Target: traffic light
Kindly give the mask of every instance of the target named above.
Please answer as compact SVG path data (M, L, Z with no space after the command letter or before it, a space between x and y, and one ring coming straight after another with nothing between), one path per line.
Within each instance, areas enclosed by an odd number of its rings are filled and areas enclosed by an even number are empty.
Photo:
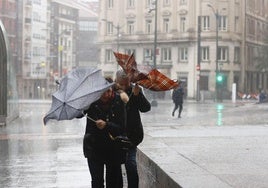
M222 74L217 74L217 75L216 79L217 83L222 83L224 79Z

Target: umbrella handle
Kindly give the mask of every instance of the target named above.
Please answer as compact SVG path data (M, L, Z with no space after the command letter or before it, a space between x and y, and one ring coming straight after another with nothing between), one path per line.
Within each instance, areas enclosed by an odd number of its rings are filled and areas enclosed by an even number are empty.
M83 113L85 112L82 112L82 113L83 115L90 120L96 123L96 121L92 118L89 116Z

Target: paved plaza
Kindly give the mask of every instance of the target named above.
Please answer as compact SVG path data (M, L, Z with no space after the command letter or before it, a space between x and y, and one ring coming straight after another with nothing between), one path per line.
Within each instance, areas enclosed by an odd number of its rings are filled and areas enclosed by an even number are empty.
M171 177L179 186L193 188L197 187L226 188L254 187L263 188L268 187L268 120L267 116L268 110L268 104L256 104L256 101L239 101L235 103L226 100L220 104L210 101L203 102L185 101L182 118L171 117L173 105L170 101L158 101L158 106L142 116L144 124L145 138L139 149ZM86 161L82 151L82 142L85 126L85 119L58 122L52 121L45 126L43 125L42 118L50 107L49 101L21 101L20 108L20 117L6 126L0 127L0 187L8 188L27 187L75 187L79 188L90 187L90 177ZM141 183L146 181L141 176Z
M159 105L160 108L153 108L151 112L142 117L145 127L146 137L139 148L152 161L141 167L145 170L144 175L148 171L152 172L151 179L156 182L149 181L143 182L151 187L165 187L165 184L160 184L157 180L157 176L159 179L159 170L154 172L155 167L162 170L177 183L178 187L189 188L240 188L244 187L253 188L268 188L268 161L267 157L268 153L268 104L256 104L256 101L238 101L234 103L227 101L221 104L210 102L202 103L188 102L185 105L181 118L171 117L172 107L172 103L164 103ZM153 161L156 165L149 166Z

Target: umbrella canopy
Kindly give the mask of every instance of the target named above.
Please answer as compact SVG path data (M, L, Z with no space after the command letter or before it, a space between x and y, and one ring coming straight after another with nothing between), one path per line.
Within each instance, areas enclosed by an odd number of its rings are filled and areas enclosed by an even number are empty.
M148 70L148 65L147 68L139 69L137 67L137 62L136 64L134 53L130 54L132 55L123 54L116 52L114 52L115 57L119 65L120 65L127 75L131 82L135 83L136 82L139 80L141 80L147 78ZM151 68L150 69L151 71Z
M59 120L70 120L77 117L77 116L81 115L82 111L88 108L90 104L99 99L102 94L109 88L114 84L112 83L108 83L104 77L103 77L100 69L92 68L78 68L70 72L60 81L59 88L52 96L52 103L51 107L49 111L46 115L43 120L45 125L48 120L52 119Z
M147 76L147 78L142 80L137 81L137 84L141 85L143 87L153 91L166 91L172 89L173 89L179 85L177 81L172 80L160 72L156 69L152 69Z
M114 52L114 54L118 63L126 73L128 77L129 77L131 82L136 83L137 83L145 88L146 88L153 91L164 91L172 89L178 86L178 82L173 80L172 80L160 72L156 69L152 69L147 66L141 66L137 65L136 60L135 62L134 54L130 55L118 53Z

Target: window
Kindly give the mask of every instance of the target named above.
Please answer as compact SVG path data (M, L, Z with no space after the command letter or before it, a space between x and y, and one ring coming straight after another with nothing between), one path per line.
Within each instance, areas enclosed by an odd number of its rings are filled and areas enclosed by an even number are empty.
M200 75L200 83L199 81L200 85L200 90L207 90L205 91L209 90L209 86L208 88L209 84L209 77L206 75Z
M170 5L170 0L163 0L163 5L166 6Z
M106 61L107 63L111 63L113 60L113 51L111 49L107 49L106 51L105 58L106 56Z
M187 0L180 0L180 5L184 5L187 4Z
M185 17L181 17L180 20L180 30L181 32L185 32L186 30L185 21L186 23L186 18Z
M127 33L131 35L134 34L134 21L128 21L127 24Z
M33 4L41 5L41 0L33 0L33 2L32 0Z
M113 23L111 22L107 22L107 34L111 35L112 33L113 35Z
M134 8L135 6L135 0L127 0L127 8Z
M169 32L169 18L164 18L163 22L164 24L164 32L167 33Z
M79 30L84 31L97 31L98 29L98 22L94 21L79 21Z
M222 31L226 31L227 29L227 17L225 16L219 16L218 18L219 24L218 22L219 26L218 24L219 27L219 30Z
M151 49L144 49L144 60L147 61L152 61L153 59L153 52L152 54L153 50Z
M188 59L188 48L180 48L179 51L179 57L180 61L187 61Z
M226 47L218 47L218 60L221 61L227 61L228 59L228 48Z
M234 50L234 63L240 63L240 47L235 47Z
M247 22L247 32L251 35L255 35L255 23L253 19L248 19Z
M235 23L234 24L235 32L238 32L239 30L239 17L237 16L235 16Z
M201 47L201 60L204 61L209 61L209 47Z
M202 29L203 31L207 31L210 30L210 17L208 16L202 16Z
M146 20L146 32L147 34L151 34L152 32L152 21L150 20Z
M113 0L108 0L108 8L113 8Z
M162 59L164 62L167 61L171 61L171 48L163 48L162 53Z
M135 57L135 49L125 49L125 54L131 55L133 52Z
M146 0L146 5L147 7L151 7L153 3L153 0Z

